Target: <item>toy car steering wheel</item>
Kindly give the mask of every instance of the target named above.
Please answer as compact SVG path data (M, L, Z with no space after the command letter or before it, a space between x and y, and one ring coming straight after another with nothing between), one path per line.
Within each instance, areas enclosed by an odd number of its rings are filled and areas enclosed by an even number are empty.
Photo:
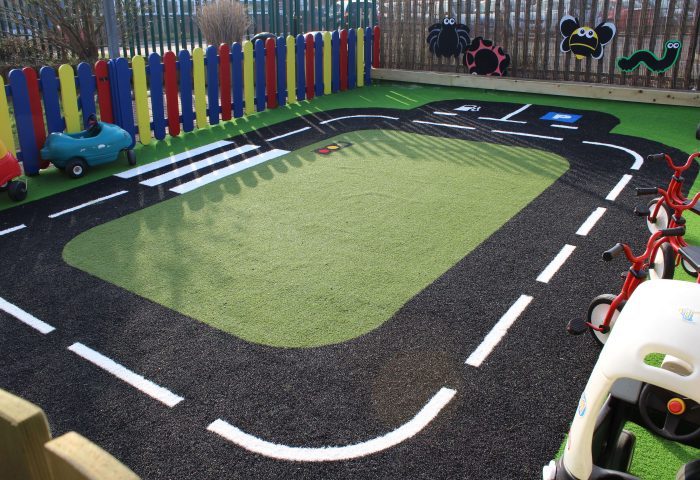
M643 388L639 397L638 405L640 415L648 428L653 432L672 441L686 442L700 437L700 404L690 399L682 397L675 393L654 385L646 384ZM653 419L651 413L655 414Z

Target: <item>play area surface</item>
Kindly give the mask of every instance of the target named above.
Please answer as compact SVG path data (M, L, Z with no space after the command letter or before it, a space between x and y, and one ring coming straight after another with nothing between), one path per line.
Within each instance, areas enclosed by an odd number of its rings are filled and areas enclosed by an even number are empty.
M144 478L539 478L542 466L559 452L581 393L600 349L589 336L569 336L564 328L572 316L584 316L592 297L618 290L625 261L603 262L599 254L622 240L639 249L647 237L645 221L634 215L634 186L666 185L670 175L666 165L647 162L645 155L664 151L680 160L696 149L697 109L388 83L381 84L261 113L137 149L138 165L130 168L125 160L92 170L80 180L69 180L52 168L29 180L29 198L17 206L0 198L0 249L5 267L0 286L0 387L42 406L56 435L72 429L96 442ZM677 467L700 452L657 440L638 429L639 445L631 472L645 479L673 478ZM697 217L688 217L688 242L698 244ZM696 165L685 174L687 185L695 184Z

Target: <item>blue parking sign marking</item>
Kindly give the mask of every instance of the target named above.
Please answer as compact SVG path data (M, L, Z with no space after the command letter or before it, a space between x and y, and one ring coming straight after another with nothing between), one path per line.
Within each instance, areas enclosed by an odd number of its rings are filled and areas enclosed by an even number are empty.
M554 112L550 112L540 118L541 120L556 121L564 123L574 123L578 121L582 117L581 115L562 113Z

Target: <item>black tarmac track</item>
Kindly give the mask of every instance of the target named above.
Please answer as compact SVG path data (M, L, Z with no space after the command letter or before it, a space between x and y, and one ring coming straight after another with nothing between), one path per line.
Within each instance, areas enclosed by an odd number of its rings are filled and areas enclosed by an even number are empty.
M391 319L369 334L341 344L309 349L279 349L248 343L66 265L61 258L65 243L85 230L177 195L167 189L197 174L154 188L114 177L0 213L0 231L24 223L28 227L0 237L3 271L0 277L0 296L57 328L45 336L0 310L0 386L45 408L55 436L74 429L103 447L143 477L148 479L301 478L423 478L522 479L539 478L541 467L557 453L599 350L589 335L569 336L564 329L570 318L583 316L593 296L620 290L619 274L629 267L623 257L605 264L600 254L619 241L628 241L638 252L647 238L644 220L632 215L634 205L648 200L635 198L633 186L666 185L671 172L663 165L645 162L639 171L630 169L635 158L621 150L581 142L590 141L624 146L643 155L665 151L680 159L686 154L647 140L608 133L619 121L606 113L582 111L577 130L556 128L539 117L562 109L534 105L509 118L520 123L484 120L477 117L503 118L517 109L511 104L479 102L480 111L455 111L464 101L446 101L411 110L339 110L300 118L231 139L236 145L255 144L292 151L340 133L371 128L394 129L426 134L540 148L568 158L570 170L487 240L399 310ZM420 433L392 448L359 459L331 462L288 462L252 453L205 429L218 418L262 439L289 446L314 447L352 445L382 436L411 420L443 386L457 391L451 402ZM78 341L186 399L171 409L66 349ZM479 368L464 363L509 307L524 293L534 299ZM577 249L548 284L535 280L566 243ZM47 215L123 189L129 192L116 199L52 219ZM608 210L587 237L574 234L597 206ZM604 199L626 173L634 177L614 202ZM186 199L191 208L206 208L207 195L195 192ZM494 133L493 129L565 138L561 141ZM400 119L350 118L320 125L325 120L351 115L387 115ZM308 126L312 129L267 143L263 140ZM414 120L476 127L471 131L421 123ZM489 212L479 212L463 220L479 228L479 216ZM490 196L488 185L473 195ZM685 174L690 186L698 171ZM435 115L435 111L459 113L455 116Z

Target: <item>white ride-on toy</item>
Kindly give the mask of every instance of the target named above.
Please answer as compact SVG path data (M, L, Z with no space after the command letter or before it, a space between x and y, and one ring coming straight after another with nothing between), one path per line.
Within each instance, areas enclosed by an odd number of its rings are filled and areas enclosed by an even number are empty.
M632 421L665 438L688 445L700 447L700 284L670 280L655 280L642 283L632 295L617 319L615 326L602 350L579 402L568 436L567 443L562 457L543 468L543 480L557 480L638 479L628 472L636 439L633 434L623 429L626 421ZM676 478L680 480L700 480L700 458L682 465ZM649 365L645 360L649 354L664 354L661 367Z

